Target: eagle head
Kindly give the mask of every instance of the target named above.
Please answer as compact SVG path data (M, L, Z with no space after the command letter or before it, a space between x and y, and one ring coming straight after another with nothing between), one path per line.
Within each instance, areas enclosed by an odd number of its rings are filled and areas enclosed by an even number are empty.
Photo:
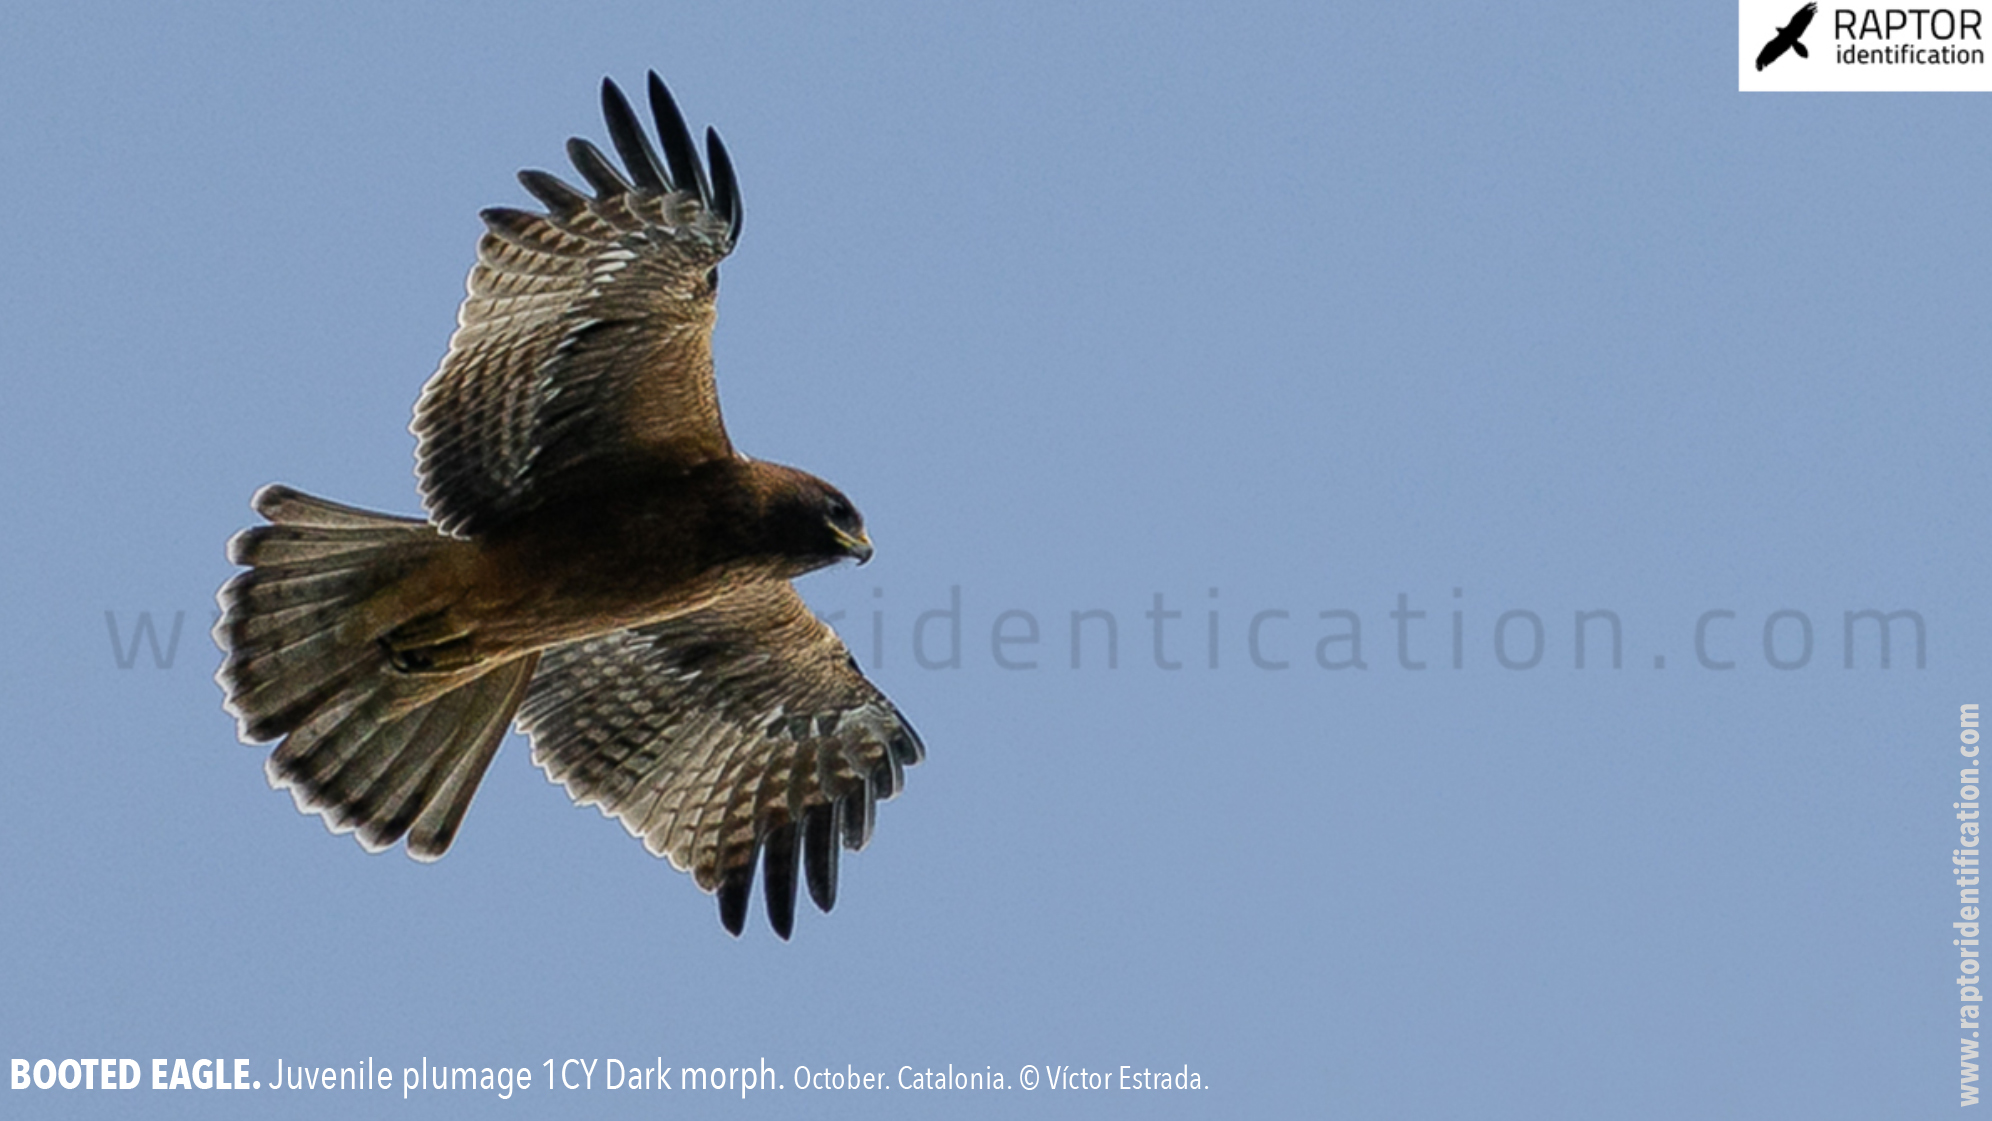
M826 566L848 557L862 565L874 554L862 517L852 502L837 488L817 477L794 469L765 465L775 473L764 514L764 539L773 552L793 565L797 574Z

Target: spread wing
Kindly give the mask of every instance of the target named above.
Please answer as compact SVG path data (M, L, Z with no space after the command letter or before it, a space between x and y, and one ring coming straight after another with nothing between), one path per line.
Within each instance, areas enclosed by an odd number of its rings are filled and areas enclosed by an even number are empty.
M1758 56L1755 65L1757 70L1761 71L1783 54L1789 48L1791 41L1781 31L1776 37L1765 45Z
M873 828L875 802L894 796L902 786L904 768L925 756L919 737L889 701L859 672L844 645L785 582L764 582L730 594L712 608L670 620L545 651L518 720L532 738L534 760L582 805L596 805L718 898L722 922L734 934L741 933L758 862L764 869L765 898L771 924L784 940L792 930L799 866L817 907L827 912L835 902L839 848L862 849Z
M602 97L607 126L628 178L591 142L570 140L568 154L593 191L591 196L544 172L522 171L520 181L547 208L545 213L491 208L448 353L423 390L413 420L422 496L432 519L444 532L473 535L565 492L584 488L620 463L666 461L690 465L733 454L718 411L710 348L718 265L738 240L742 212L732 164L716 133L707 131L710 183L672 96L653 72L648 89L665 156L660 163L622 91L605 79Z
M1784 30L1786 36L1795 43L1803 34L1816 14L1816 3L1807 3L1801 9L1797 11L1788 25Z

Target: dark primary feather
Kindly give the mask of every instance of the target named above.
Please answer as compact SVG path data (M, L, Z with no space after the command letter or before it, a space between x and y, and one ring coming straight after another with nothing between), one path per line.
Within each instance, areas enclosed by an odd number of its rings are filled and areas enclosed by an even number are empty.
M812 899L821 910L827 913L836 903L841 830L839 817L841 802L809 807L804 816L803 839L807 884Z
M633 187L598 148L588 140L576 137L567 141L567 153L577 170L595 190L597 198L605 199L628 194Z
M602 87L603 112L613 143L636 184L646 190L659 193L669 192L671 186L629 103L615 83L605 78Z
M797 824L791 821L769 831L763 845L764 859L764 900L770 923L777 935L784 940L790 939L794 922L800 854Z
M755 859L751 858L726 871L716 893L721 921L726 930L737 937L743 933L756 867Z
M648 91L652 111L670 168L673 183L678 190L695 191L700 200L710 208L712 194L685 120L672 95L654 70L648 74Z
M712 168L714 203L717 210L726 215L731 240L737 242L740 236L743 214L743 207L735 173L729 154L717 132L709 127L706 134L709 161Z
M918 738L893 706L858 672L836 634L812 614L785 581L741 588L703 612L548 650L518 718L534 742L534 759L580 803L596 805L719 898L722 922L737 933L748 906L757 864L764 870L770 922L784 938L792 926L799 863L813 900L826 911L836 902L837 846L860 850L869 840L877 802L898 792L902 767L923 755Z
M563 181L546 172L529 169L518 172L518 179L525 188L547 207L551 215L569 219L587 208L587 196L575 190Z

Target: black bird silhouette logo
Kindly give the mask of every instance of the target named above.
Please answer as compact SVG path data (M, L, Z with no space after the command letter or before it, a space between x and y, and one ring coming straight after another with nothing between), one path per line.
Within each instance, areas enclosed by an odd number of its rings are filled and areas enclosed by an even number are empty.
M1808 58L1809 54L1800 40L1816 12L1817 3L1807 3L1795 13L1787 25L1778 29L1776 36L1763 47L1756 60L1756 70L1761 71L1784 54L1788 50L1793 50L1802 58Z

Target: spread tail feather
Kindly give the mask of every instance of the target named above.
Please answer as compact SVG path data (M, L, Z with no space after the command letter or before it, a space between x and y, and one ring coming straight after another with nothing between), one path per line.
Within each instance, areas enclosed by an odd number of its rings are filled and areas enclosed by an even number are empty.
M335 833L353 832L368 851L387 849L405 837L410 855L423 861L439 858L450 846L478 785L524 695L537 655L502 665L430 700L415 692L421 685L383 663L377 672L355 682L288 735L267 761L266 770L273 787L289 790L301 811L320 814Z
M217 676L245 742L281 741L266 765L272 786L290 790L301 811L320 814L334 832L354 832L368 850L384 849L406 837L410 855L432 861L446 851L524 693L537 659L531 656L476 673L413 674L397 669L382 638L405 620L380 611L384 593L446 549L462 546L424 521L380 515L270 485L257 493L253 505L271 524L244 530L229 542L229 560L249 567L223 586L215 638L227 655Z

